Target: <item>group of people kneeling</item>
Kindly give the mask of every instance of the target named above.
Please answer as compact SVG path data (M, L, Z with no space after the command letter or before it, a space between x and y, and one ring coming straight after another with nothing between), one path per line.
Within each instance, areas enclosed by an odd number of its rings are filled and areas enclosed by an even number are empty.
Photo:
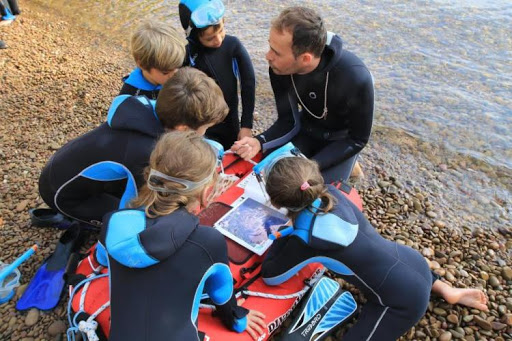
M344 336L344 340L395 340L416 324L426 311L431 292L438 294L448 302L486 310L487 299L481 290L452 288L431 271L423 257L416 250L382 238L359 210L335 188L329 185L333 179L345 178L368 139L373 111L373 79L362 62L347 51L341 52L341 39L327 33L320 17L310 9L300 7L286 8L272 24L268 55L271 79L278 109L279 120L266 132L255 137L251 133L254 104L254 73L247 53L237 38L224 35L223 9L216 1L182 1L180 14L184 28L188 30L188 46L171 27L147 22L132 37L132 52L139 67L126 78L121 95L114 99L104 124L68 143L53 155L41 174L39 185L41 197L51 208L85 224L102 229L100 242L106 248L111 278L111 340L193 340L197 338L197 303L203 290L209 292L226 327L239 332L247 332L256 340L266 331L265 316L260 312L243 308L233 295L232 284L213 291L217 284L231 282L225 238L213 228L199 226L196 214L207 205L206 194L216 181L217 155L203 135L216 140L245 158L251 158L261 150L268 151L291 140L307 155L289 155L273 162L264 174L267 193L273 206L287 209L291 225L297 229L297 218L309 214L310 228L323 221L316 216L332 216L337 222L332 232L343 238L313 238L310 233L294 233L273 243L262 264L262 276L269 285L280 284L298 270L297 265L320 259L328 259L328 267L336 273L337 263L347 271L337 274L361 290L367 299L355 324ZM83 171L104 161L122 164L134 177L139 192L126 209L118 209L126 181L96 181L87 176ZM328 77L317 101L316 92L301 96L308 85L308 75L318 81L316 72ZM242 123L238 121L237 76L242 80ZM294 48L306 41L311 34L321 37L314 45L315 50ZM327 99L329 91L341 91L339 103ZM290 95L308 112L299 117ZM345 85L328 89L329 76ZM296 57L285 61L285 52ZM320 107L318 118L311 112ZM117 228L121 223L131 227ZM353 83L345 84L348 77Z

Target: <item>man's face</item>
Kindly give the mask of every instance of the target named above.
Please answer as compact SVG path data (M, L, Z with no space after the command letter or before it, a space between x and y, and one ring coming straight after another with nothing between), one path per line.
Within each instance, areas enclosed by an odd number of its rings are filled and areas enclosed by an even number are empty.
M271 28L269 36L269 50L266 55L267 60L274 73L278 75L288 75L297 73L301 70L302 66L300 62L300 58L298 59L293 55L292 46L292 34L286 30L280 32L273 28Z

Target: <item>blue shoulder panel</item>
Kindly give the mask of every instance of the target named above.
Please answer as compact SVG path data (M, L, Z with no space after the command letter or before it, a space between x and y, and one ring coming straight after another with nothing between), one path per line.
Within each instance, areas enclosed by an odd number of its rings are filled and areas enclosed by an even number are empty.
M79 175L97 181L111 181L127 179L126 187L120 202L119 208L125 208L129 202L131 200L137 196L137 188L135 180L129 169L119 163L111 161L103 161L92 165L83 170Z
M152 91L159 90L163 87L160 85L155 85L150 82L144 77L141 68L137 68L133 70L125 81L125 83L126 83L138 89L148 91Z
M148 254L142 245L139 239L139 233L143 231L146 227L146 223L145 212L140 210L125 210L116 212L112 215L108 223L105 241L108 252L112 257L125 266L133 268L146 268L159 262Z
M112 120L118 108L127 98L131 97L131 95L120 95L116 97L115 97L108 111L107 119L107 123L111 126Z
M191 319L194 324L198 316L200 301L205 291L215 304L222 305L229 301L233 293L233 278L229 268L226 264L220 263L215 263L204 274L196 290L193 302L191 314Z
M106 250L104 246L99 241L96 245L95 253L95 257L99 264L105 267L108 267L108 255Z
M356 238L358 231L358 224L352 224L331 213L321 214L317 215L312 231L312 236L318 239L337 244L345 247L351 244Z
M296 265L292 268L282 274L281 275L269 278L263 278L263 280L266 284L271 286L280 284L288 280L303 268L307 265L313 263L320 263L330 270L339 274L349 276L355 274L346 265L339 261L335 259L327 257L321 256L317 256L306 260Z

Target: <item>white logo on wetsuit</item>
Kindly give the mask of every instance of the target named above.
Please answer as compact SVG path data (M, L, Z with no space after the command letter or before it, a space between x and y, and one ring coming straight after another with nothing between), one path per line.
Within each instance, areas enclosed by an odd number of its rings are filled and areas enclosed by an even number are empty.
M309 96L311 99L316 99L317 97L317 96L315 92L311 92L310 91Z

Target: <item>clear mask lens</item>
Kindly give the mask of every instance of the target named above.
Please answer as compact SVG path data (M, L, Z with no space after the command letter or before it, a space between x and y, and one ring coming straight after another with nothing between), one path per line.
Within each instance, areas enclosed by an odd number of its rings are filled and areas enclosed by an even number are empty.
M259 176L263 176L264 181L266 182L273 166L280 160L284 158L293 157L305 157L300 151L299 149L294 146L291 142L290 142L277 149L266 157L261 161L254 167L254 172Z
M202 28L213 25L218 24L224 15L225 9L224 4L219 0L211 0L201 5L191 12L191 20L197 28Z

